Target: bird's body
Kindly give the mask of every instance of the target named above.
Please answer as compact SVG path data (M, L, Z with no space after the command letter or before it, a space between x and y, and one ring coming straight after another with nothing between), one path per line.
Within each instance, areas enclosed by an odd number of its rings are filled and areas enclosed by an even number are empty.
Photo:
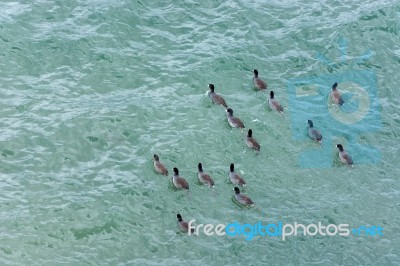
M308 130L309 137L314 140L318 142L322 142L322 135L319 130L315 129L313 126L313 122L310 120L307 121L309 125Z
M260 90L264 90L267 89L267 85L266 82L258 77L258 72L255 68L254 72L253 83L254 87Z
M250 206L254 204L252 200L247 196L243 194L241 194L240 189L237 187L234 188L235 193L235 197L236 201L242 205L246 206Z
M200 164L199 162L198 167L198 177L199 181L205 185L212 187L214 186L214 182L210 175L206 173L204 173L201 162Z
M246 186L246 183L242 177L234 171L234 164L231 164L230 166L230 170L228 174L228 177L231 182L236 185Z
M223 97L214 91L214 86L213 84L209 84L209 89L208 95L212 100L215 104L221 105L227 108L227 105Z
M335 83L334 83L332 87L331 94L330 93L331 99L334 103L339 105L343 105L344 102L340 92L337 89L337 85L339 84Z
M249 129L248 134L245 138L245 142L248 147L254 149L258 151L260 150L260 146L258 142L252 137L252 131L253 130Z
M283 112L283 108L279 102L275 99L274 98L274 93L272 90L270 93L270 97L268 101L269 105L271 109L277 112Z
M189 231L189 227L187 222L183 220L181 215L178 212L177 217L177 222L178 226L182 232L188 233ZM194 228L191 228L190 233L194 233Z
M159 160L159 156L156 154L154 154L153 159L153 163L155 171L160 174L167 176L168 175L168 171L164 164L162 164Z
M173 183L176 188L181 189L189 189L189 185L188 183L183 177L179 176L179 170L177 168L173 168L174 172L174 174L172 178Z
M350 166L353 165L353 161L350 155L346 152L341 144L339 144L335 146L339 149L339 157L341 161L345 164Z
M228 122L232 127L237 128L243 128L245 127L243 122L238 118L234 116L233 115L233 110L230 108L229 108L226 110L227 114L227 118Z

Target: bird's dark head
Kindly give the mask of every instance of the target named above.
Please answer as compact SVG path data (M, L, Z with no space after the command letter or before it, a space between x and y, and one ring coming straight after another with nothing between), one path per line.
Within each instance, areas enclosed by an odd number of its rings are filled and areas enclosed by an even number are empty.
M179 170L175 167L174 166L173 171L175 175L179 175Z
M209 88L211 92L214 92L214 85L213 84L209 84Z

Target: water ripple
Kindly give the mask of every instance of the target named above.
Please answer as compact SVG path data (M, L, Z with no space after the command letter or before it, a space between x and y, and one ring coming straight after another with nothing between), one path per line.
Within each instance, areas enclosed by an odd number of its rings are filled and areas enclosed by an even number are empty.
M398 156L399 100L397 71L399 62L398 4L388 1L344 2L314 1L188 1L184 3L127 1L75 1L62 4L38 0L28 4L17 2L1 3L0 28L0 105L2 133L0 137L0 189L1 231L0 264L34 265L75 264L190 264L194 265L257 264L398 264L399 214ZM301 169L297 158L303 150L316 148L315 143L293 141L289 111L291 107L285 87L289 78L342 72L352 68L375 71L377 75L383 127L381 131L360 135L360 141L379 148L383 155L380 163L349 168L340 166L334 146L331 153L334 167L327 169ZM381 225L386 229L383 238L353 237L296 237L284 242L277 238L257 237L249 243L241 237L188 237L177 230L176 216L179 211L187 219L196 219L196 223L265 222L348 223L352 226ZM259 210L241 208L232 202L232 187L226 177L231 162L250 184L243 191L254 199ZM175 190L171 184L171 177L157 176L152 165L152 156L156 152L171 172L177 166L191 185L191 194ZM205 93L208 83L213 83L235 113L245 122L246 131L229 128L223 108L212 103ZM258 69L285 108L285 116L276 115L267 105L268 94L251 89L252 70ZM198 183L196 173L199 161L216 181L213 191ZM261 144L261 152L257 154L246 147L242 138L250 127ZM346 38L350 42L346 56L340 55L339 38ZM298 113L307 116L312 105L305 101ZM327 65L318 60L319 52L337 64ZM372 51L371 59L356 63L366 50ZM217 256L223 248L229 256ZM339 129L339 133L349 136L349 132Z

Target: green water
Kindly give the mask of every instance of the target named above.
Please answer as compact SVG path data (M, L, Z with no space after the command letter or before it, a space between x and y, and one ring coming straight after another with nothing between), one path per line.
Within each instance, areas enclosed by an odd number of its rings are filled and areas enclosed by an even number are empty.
M0 215L0 265L347 265L400 265L399 140L399 129L400 3L395 1L184 1L57 1L35 0L29 1L0 2ZM368 49L374 55L363 63L355 64L354 69L376 72L382 127L380 131L363 134L358 140L380 150L381 158L375 164L357 164L358 154L352 154L356 165L352 168L340 166L333 146L332 153L333 168L305 169L297 161L302 150L317 147L313 142L293 140L286 83L291 78L343 72ZM226 224L235 221L242 223L269 222L341 224L347 222L350 226L379 225L384 228L384 236L313 237L309 236L292 237L284 241L276 237L259 237L247 242L243 237L189 236L179 232L175 221L179 211L185 220L196 219L196 223ZM245 147L240 130L230 129L223 108L215 105L205 95L209 82L213 84L262 145L259 155ZM244 192L252 198L258 207L242 209L232 201L232 186L225 177L232 161L249 184ZM177 167L190 184L190 194L173 189L169 179L154 172L151 159L156 152L172 174L172 167ZM284 116L269 111L266 102L269 92L257 92L251 88L252 71L256 67L285 108ZM199 161L217 183L213 190L198 184L196 174ZM320 52L334 62L340 61L339 39L346 39L348 44L346 60L333 67L316 59ZM337 136L339 140L346 142L346 136Z

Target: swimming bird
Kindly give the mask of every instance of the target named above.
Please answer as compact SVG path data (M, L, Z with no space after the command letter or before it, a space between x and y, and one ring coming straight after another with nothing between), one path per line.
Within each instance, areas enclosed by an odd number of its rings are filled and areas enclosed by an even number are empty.
M274 98L274 93L272 90L270 93L270 97L268 101L270 108L275 111L279 112L283 112L283 109L279 102L275 99Z
M183 177L179 176L179 170L175 167L173 168L174 174L172 180L175 187L179 189L189 189L189 185L185 179Z
M177 217L177 222L178 226L182 232L188 233L189 229L188 222L184 221L183 221L182 217L178 212ZM191 228L191 233L194 233L194 228Z
M198 179L205 185L210 185L208 186L212 187L214 186L214 182L210 175L205 173L204 173L201 162L200 164L199 162L198 167Z
M235 194L235 198L239 204L249 206L254 204L252 200L247 196L243 194L240 193L240 189L237 187L234 188Z
M267 89L267 85L265 81L264 81L258 77L258 70L254 69L254 73L253 82L254 86L260 90L264 90Z
M332 87L331 94L330 93L331 98L334 103L339 105L343 105L344 102L342 97L340 91L337 90L338 83L334 83Z
M233 110L231 108L227 108L226 110L227 114L227 118L228 122L232 127L237 128L243 128L245 127L242 121L238 118L233 116Z
M341 144L337 144L336 146L339 150L339 157L342 162L347 165L353 165L353 161L350 155L345 151L344 150L343 146Z
M213 84L209 84L209 86L210 92L209 90L208 95L216 105L217 104L224 106L226 109L227 107L227 105L223 97L214 91L214 86Z
M166 167L159 161L159 156L156 154L154 154L153 158L154 162L153 163L155 170L158 174L161 174L166 176L168 175L168 171Z
M244 186L246 185L246 183L242 177L234 171L234 166L233 162L230 166L230 170L228 174L228 177L233 184Z
M318 130L313 127L313 122L311 120L307 120L308 124L309 124L308 131L309 137L314 140L319 142L320 144L322 141L322 134Z
M258 142L252 137L252 129L250 129L248 130L248 134L245 138L245 142L248 147L254 149L258 151L260 150L260 146Z

